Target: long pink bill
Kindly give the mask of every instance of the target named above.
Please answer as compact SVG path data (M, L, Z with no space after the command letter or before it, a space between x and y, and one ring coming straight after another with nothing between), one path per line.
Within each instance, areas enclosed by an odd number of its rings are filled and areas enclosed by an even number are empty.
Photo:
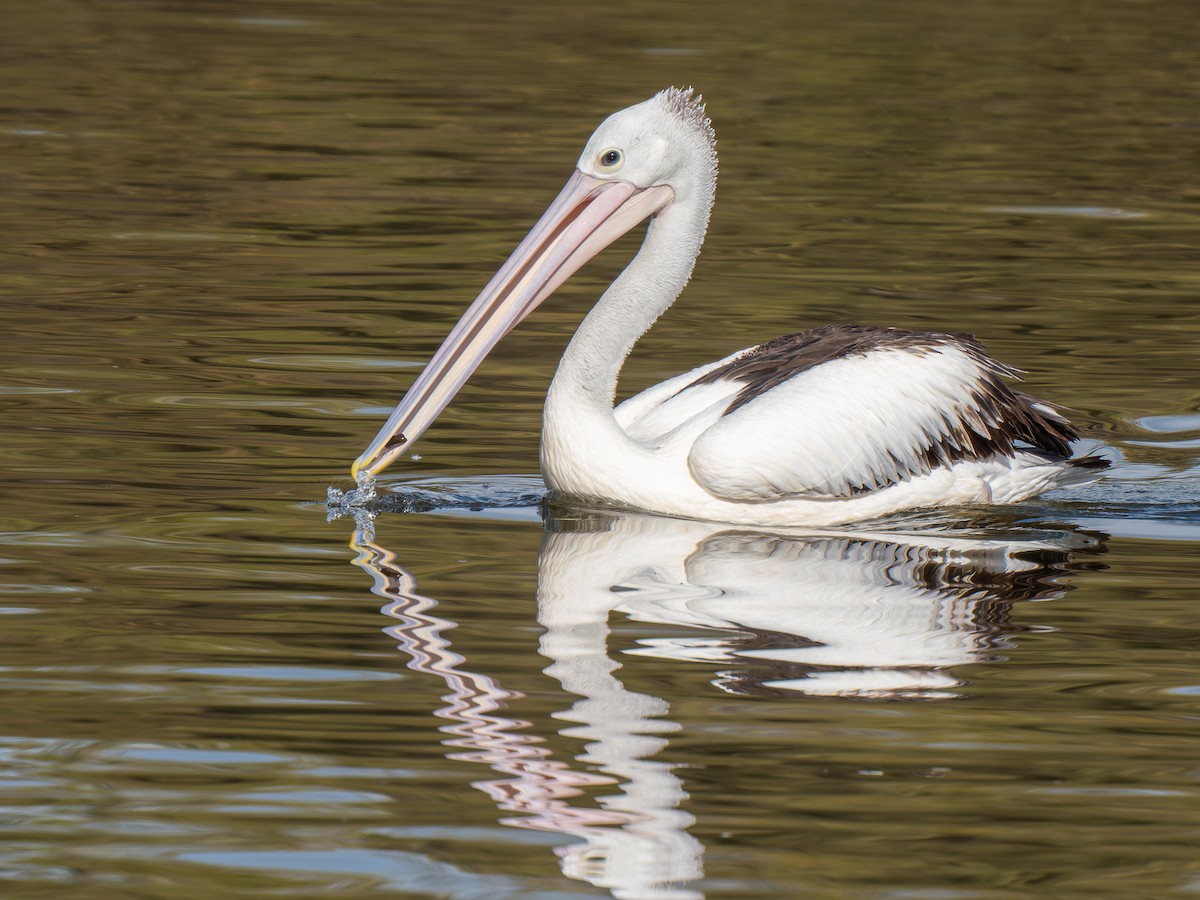
M666 207L675 197L666 185L638 188L626 182L600 180L576 170L553 203L460 319L366 450L353 463L351 473L357 481L379 474L418 439L443 410L494 346L582 265L638 223Z

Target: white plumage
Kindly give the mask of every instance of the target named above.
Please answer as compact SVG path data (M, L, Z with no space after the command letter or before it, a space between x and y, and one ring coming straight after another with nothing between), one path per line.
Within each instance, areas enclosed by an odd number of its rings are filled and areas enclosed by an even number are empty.
M911 473L926 474L918 453L949 433L952 422L961 420L970 388L977 377L976 365L960 350L947 348L921 358L901 350L881 350L859 357L837 359L799 374L716 422L697 439L688 457L693 474L713 493L727 499L765 501L785 494L818 498L847 497L855 486L883 487ZM747 447L744 434L755 434L755 441ZM737 465L727 464L737 453Z
M591 257L640 221L651 220L640 251L587 315L564 355L547 397L541 457L544 478L553 490L583 498L672 515L738 523L827 525L866 519L916 507L1017 501L1058 485L1093 479L1106 462L1094 457L1070 459L1069 443L1076 435L1057 411L1004 385L1016 371L989 358L970 336L830 325L749 348L648 389L613 408L619 372L634 343L674 301L688 281L706 231L716 179L715 138L701 102L688 91L672 89L608 118L590 138L566 187L459 323L353 469L356 478L375 475L411 446L495 344Z

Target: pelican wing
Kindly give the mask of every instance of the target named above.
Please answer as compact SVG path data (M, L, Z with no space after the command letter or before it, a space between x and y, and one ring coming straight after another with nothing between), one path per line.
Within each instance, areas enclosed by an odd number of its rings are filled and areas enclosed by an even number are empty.
M916 334L890 329L851 329L836 333L829 327L773 341L698 380L736 382L740 388L723 415L696 437L687 459L695 480L717 497L740 501L771 501L784 497L845 498L880 489L963 460L1009 456L1026 446L1051 458L1066 458L1074 434L1065 420L1050 407L1012 390L1001 380L1016 371L989 358L969 335Z
M758 347L746 348L717 361L703 365L654 385L625 400L615 408L614 415L619 425L639 439L656 433L661 434L674 428L701 408L723 397L729 402L736 395L741 386L728 382L709 382L717 385L717 390L704 391L705 401L698 403L693 386L710 374L756 351ZM665 424L654 424L660 420Z

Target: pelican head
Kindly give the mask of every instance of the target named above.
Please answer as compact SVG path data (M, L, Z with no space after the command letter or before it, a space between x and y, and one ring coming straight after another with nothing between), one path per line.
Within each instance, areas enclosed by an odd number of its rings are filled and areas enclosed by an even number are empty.
M566 186L506 262L464 314L370 445L354 463L351 471L357 481L378 474L413 444L435 419L499 340L596 254L647 218L665 213L674 205L703 203L701 239L716 178L715 139L701 99L688 90L671 88L607 118L589 139Z
M692 89L682 90L673 88L661 92L648 100L611 115L596 130L588 141L577 163L577 170L600 181L622 181L641 189L662 185L669 185L678 198L697 190L710 192L716 176L715 136L704 109L702 98L694 98Z

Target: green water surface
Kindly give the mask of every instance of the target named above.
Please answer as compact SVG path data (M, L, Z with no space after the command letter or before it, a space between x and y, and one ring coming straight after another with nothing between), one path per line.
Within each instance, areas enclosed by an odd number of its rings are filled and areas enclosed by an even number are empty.
M0 613L0 896L23 898L427 897L432 898L1153 898L1200 893L1200 182L1200 10L1192 0L1115 0L507 3L55 1L5 5L0 108L0 465ZM613 512L534 506L541 396L579 317L637 246L633 236L604 254L507 340L384 487L424 511L327 522L324 501L459 314L563 184L586 137L604 116L674 83L706 94L722 160L717 205L694 283L629 361L625 392L778 334L830 321L974 332L995 355L1027 371L1026 389L1064 406L1115 467L1107 482L1015 507L909 520L888 531L769 534Z

